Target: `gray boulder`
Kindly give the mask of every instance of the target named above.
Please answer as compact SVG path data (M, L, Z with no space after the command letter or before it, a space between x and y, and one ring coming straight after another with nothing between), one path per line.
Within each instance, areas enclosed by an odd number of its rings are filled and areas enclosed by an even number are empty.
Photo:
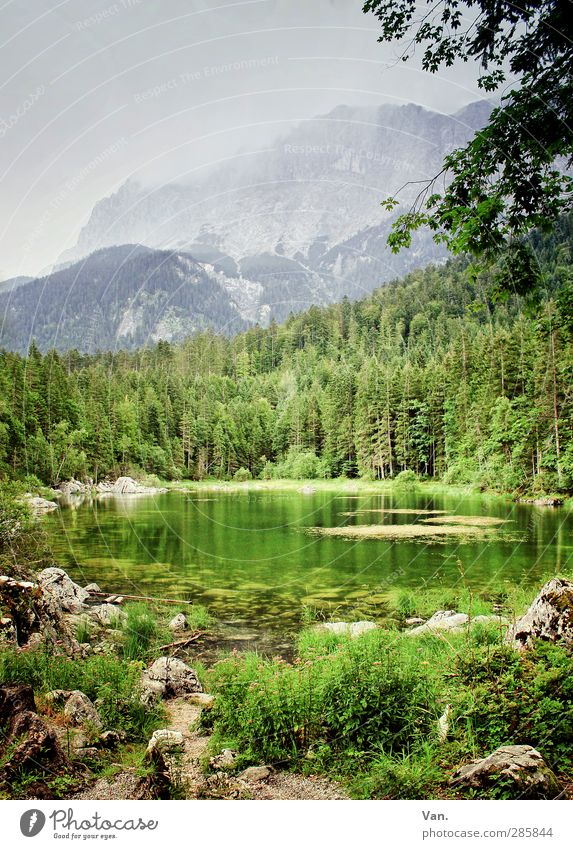
M248 782L258 783L267 780L271 775L271 769L266 766L252 766L245 769L239 776L242 779Z
M210 767L215 770L230 769L234 767L238 755L236 751L227 748L222 750L220 754L210 758L209 763Z
M89 584L84 587L85 591L91 594L94 593L98 593L102 592L101 589L98 584L94 582Z
M38 584L44 597L58 612L81 613L86 611L85 603L90 594L73 581L64 570L56 567L49 567L38 574Z
M569 648L573 648L573 582L564 579L554 578L546 583L527 611L507 632L505 641L518 650L522 650L531 646L535 639L561 641Z
M90 608L90 614L102 625L106 627L121 625L127 618L126 612L116 605L108 603L104 603L99 605L95 605Z
M58 504L54 501L50 501L41 497L29 495L27 494L25 497L33 512L37 515L52 511L58 508Z
M147 704L157 698L166 698L182 696L192 693L203 692L203 689L193 669L177 658L164 656L159 658L147 669L143 671L141 678L142 700Z
M89 697L80 691L74 690L67 700L64 709L64 713L71 721L75 725L82 725L86 722L98 728L102 728L102 722L97 710Z
M376 623L369 621L359 621L351 623L341 622L333 622L323 623L317 626L317 630L325 630L338 635L347 635L351 637L356 637L377 628Z
M434 633L448 631L459 631L468 626L478 624L487 624L491 623L504 624L508 621L496 615L481 615L470 617L466 613L461 613L451 610L438 611L428 620L422 624L410 629L404 633L411 635L418 635L428 633Z
M461 767L455 772L449 782L451 786L487 790L498 782L510 783L514 786L516 797L525 798L552 799L559 795L563 789L556 777L537 750L528 745L512 745L500 747L487 757Z
M175 633L187 631L189 627L189 624L185 614L181 612L175 615L169 623L169 629Z

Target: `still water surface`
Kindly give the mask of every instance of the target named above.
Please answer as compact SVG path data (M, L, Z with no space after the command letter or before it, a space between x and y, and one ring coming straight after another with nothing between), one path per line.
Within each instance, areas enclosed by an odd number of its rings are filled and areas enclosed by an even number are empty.
M79 583L95 581L106 591L188 599L206 604L216 618L254 635L294 633L300 626L305 605L338 616L383 617L390 589L451 586L460 581L460 561L468 585L481 593L503 581L532 587L532 595L545 575L573 564L573 513L475 496L411 494L382 495L317 492L311 495L280 491L193 492L134 498L89 500L75 506L65 506L45 519L55 557ZM352 540L324 537L307 532L311 527L332 527L347 524L409 524L429 518L425 515L367 512L347 517L343 513L383 509L444 510L448 515L493 516L507 520L490 538L433 540Z

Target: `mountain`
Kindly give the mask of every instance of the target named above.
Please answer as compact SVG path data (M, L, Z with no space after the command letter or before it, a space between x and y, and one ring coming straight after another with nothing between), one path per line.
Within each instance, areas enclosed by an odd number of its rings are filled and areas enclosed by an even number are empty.
M276 142L272 149L241 155L192 182L149 187L130 179L113 194L97 203L74 248L60 257L63 262L78 259L104 246L138 243L155 248L186 252L237 282L237 288L243 289L243 307L263 321L271 316L281 320L291 311L334 301L344 296L358 297L386 281L444 256L427 233L417 235L411 250L394 256L385 245L393 216L381 209L380 200L405 186L399 197L406 208L420 189L416 182L439 174L445 154L464 143L487 121L492 106L480 100L449 116L414 105L369 107L339 106L327 114L304 121Z
M188 253L156 250L138 244L99 249L85 259L44 277L32 280L0 294L0 346L25 353L33 338L42 351L54 347L61 350L75 348L83 352L141 347L162 339L177 341L198 330L209 327L227 333L234 333L244 329L257 317L243 307L244 292L237 291L236 282L210 266L200 264ZM249 284L256 291L257 284Z
M33 280L35 278L28 276L18 276L0 282L0 293L7 292L11 291Z

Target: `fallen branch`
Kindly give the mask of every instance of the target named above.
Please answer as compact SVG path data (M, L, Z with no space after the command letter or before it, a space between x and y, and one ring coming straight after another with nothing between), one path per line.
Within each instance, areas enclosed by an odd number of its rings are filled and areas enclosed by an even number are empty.
M203 636L207 632L200 631L187 638L182 639L159 647L161 651L173 648L183 647L196 641L199 637Z

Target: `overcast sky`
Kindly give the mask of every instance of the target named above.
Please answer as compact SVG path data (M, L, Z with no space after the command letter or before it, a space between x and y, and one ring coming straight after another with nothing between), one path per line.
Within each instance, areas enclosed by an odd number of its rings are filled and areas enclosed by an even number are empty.
M0 278L38 273L74 243L96 200L110 193L130 176L164 182L203 168L242 149L257 148L302 119L328 111L339 103L370 105L386 102L413 102L448 113L480 97L473 66L461 65L442 75L426 75L415 65L396 63L396 47L378 44L376 19L362 14L360 0L121 0L4 0L0 7Z

